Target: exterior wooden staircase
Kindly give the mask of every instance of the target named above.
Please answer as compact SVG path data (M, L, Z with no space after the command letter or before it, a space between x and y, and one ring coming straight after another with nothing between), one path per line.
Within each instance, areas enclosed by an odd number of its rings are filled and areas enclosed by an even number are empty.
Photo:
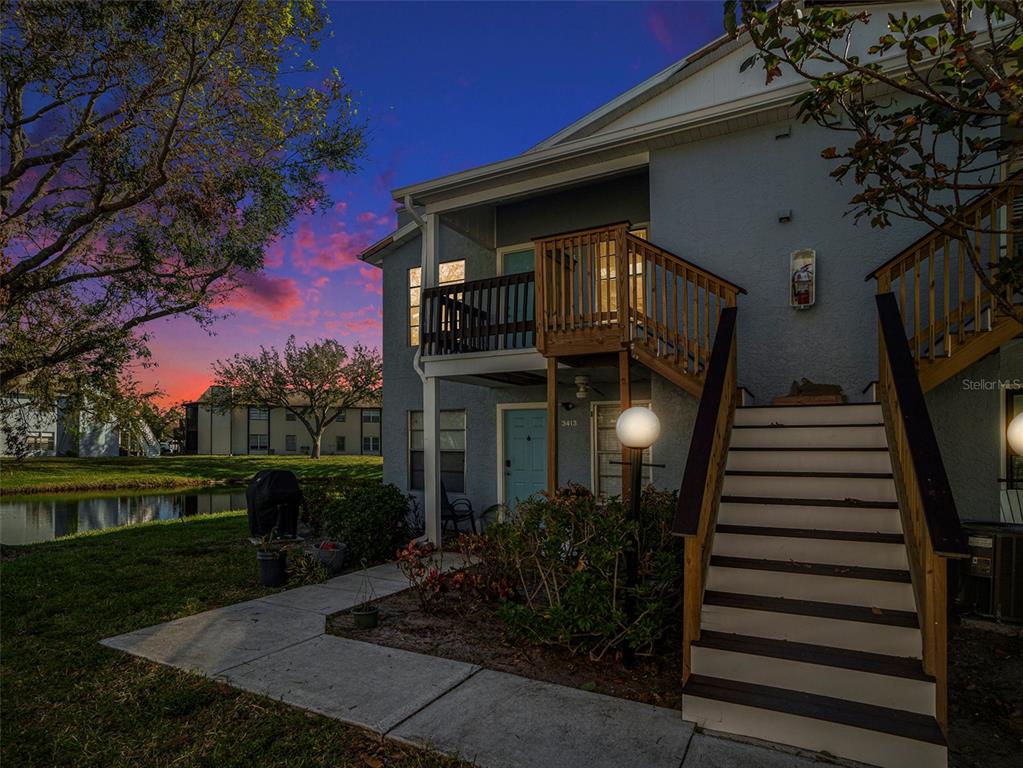
M1004 311L985 284L968 255L971 250L987 276L993 275L1000 260L1023 249L1023 243L1013 237L1013 231L1023 227L1023 175L1023 170L1012 175L998 189L967 204L939 230L935 230L914 243L867 276L876 281L878 293L893 293L903 318L908 345L925 393L1023 332L1023 325ZM1023 306L1023 293L1006 288L1002 298L1011 305Z
M702 394L711 347L723 308L733 307L743 289L655 245L629 231L628 222L535 239L537 310L537 349L548 358L573 358L621 351L697 397Z

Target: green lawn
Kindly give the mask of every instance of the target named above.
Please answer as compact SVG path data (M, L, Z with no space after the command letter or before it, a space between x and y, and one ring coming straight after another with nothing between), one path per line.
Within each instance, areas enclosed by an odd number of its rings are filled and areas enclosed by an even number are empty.
M213 766L340 766L364 768L461 765L430 753L398 746L351 727L184 673L134 658L99 645L99 639L271 592L257 585L255 560L242 513L234 513L123 528L14 550L5 547L0 569L0 710L0 763L23 768L59 766Z
M169 488L245 482L261 469L278 468L292 470L300 479L327 478L343 475L353 478L380 479L382 470L382 459L377 456L345 456L326 456L316 460L303 456L165 456L157 458L70 458L52 457L29 458L19 462L9 459L0 460L0 493L5 494L141 488Z

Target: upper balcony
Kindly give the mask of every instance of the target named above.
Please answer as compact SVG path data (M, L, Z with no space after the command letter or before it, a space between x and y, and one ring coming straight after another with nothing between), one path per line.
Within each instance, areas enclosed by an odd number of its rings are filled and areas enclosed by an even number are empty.
M546 357L570 360L626 351L636 360L699 396L720 311L734 305L741 288L656 246L636 232L630 232L628 223L620 223L534 239L534 271L429 288L423 291L421 347L425 358L472 355L483 359L516 351L537 352Z

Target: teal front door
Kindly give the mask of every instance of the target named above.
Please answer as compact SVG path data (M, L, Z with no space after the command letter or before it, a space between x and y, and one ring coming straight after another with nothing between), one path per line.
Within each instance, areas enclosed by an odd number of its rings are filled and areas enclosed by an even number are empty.
M509 508L514 508L518 500L523 500L546 488L546 409L508 409L503 412L504 425L505 502Z

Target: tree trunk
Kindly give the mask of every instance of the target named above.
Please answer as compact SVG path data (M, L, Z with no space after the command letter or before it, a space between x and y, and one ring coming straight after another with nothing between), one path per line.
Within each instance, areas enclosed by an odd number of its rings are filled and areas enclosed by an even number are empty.
M321 443L322 431L312 435L312 445L310 454L310 458L317 459L321 457Z

